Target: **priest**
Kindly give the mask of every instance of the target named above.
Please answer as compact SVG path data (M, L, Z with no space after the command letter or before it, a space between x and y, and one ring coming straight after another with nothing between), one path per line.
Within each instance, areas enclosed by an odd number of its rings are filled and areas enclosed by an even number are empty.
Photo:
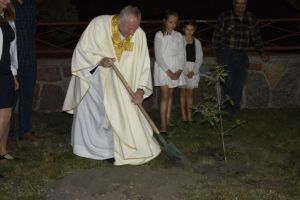
M147 162L158 156L161 150L159 146L153 137L153 132L150 126L136 104L141 104L144 98L149 97L152 93L152 85L149 54L145 33L139 26L141 21L141 12L137 7L127 6L122 9L118 15L104 15L96 17L91 21L82 35L73 53L71 66L72 74L65 100L63 110L69 113L74 114L73 119L71 143L73 147L73 153L79 156L99 160L114 158L114 165L139 165ZM135 93L132 98L111 67L113 64L119 69Z

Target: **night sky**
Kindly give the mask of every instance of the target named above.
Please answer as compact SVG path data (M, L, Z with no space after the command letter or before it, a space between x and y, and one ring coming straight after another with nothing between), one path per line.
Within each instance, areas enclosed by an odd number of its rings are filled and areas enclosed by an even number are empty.
M232 0L180 0L182 1L176 0L108 0L104 1L96 0L71 0L77 7L81 21L91 20L95 16L103 14L116 14L123 6L131 4L137 6L141 9L143 20L153 20L162 19L165 10L170 9L178 11L181 19L188 19L192 18L197 19L216 19L218 14L227 9L231 9L232 4ZM294 17L296 16L296 12L286 0L248 0L248 10L254 12L258 18L281 18ZM195 6L195 1L199 2L200 6Z

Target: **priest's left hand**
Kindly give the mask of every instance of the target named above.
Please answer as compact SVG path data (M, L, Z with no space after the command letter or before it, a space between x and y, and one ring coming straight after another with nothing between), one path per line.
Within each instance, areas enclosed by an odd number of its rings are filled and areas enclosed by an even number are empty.
M142 104L144 97L143 99L144 91L142 89L138 89L134 94L132 98L132 102L136 104Z

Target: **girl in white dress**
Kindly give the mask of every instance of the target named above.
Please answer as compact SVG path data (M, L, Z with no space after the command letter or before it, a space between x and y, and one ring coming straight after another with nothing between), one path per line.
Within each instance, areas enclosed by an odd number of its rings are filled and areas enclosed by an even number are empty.
M192 122L192 116L193 94L193 88L198 88L198 84L200 79L199 70L203 60L203 53L201 43L198 39L193 36L196 30L197 26L196 22L194 20L190 20L185 22L183 27L184 35L184 40L186 52L186 62L183 71L184 76L186 83L186 85L180 88L180 102L182 121L185 122Z
M161 96L160 108L161 126L160 132L166 132L168 126L171 126L170 122L171 116L173 97L173 89L179 86L185 85L185 80L182 73L185 60L185 56L184 41L182 35L178 32L174 30L177 24L178 20L178 13L171 11L167 11L163 20L163 26L162 30L156 33L154 41L155 59L156 59L154 67L154 86L160 86Z

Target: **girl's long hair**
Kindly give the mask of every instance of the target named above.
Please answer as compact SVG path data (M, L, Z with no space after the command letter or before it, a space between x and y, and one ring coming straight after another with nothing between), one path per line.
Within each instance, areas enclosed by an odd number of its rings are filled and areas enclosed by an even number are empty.
M15 9L12 3L9 3L7 8L3 10L4 12L4 18L2 17L0 17L0 22L1 24L8 21L14 21L16 17L16 14Z
M165 13L162 23L161 32L162 30L163 35L165 35L167 33L166 28L166 23L169 17L172 16L177 16L175 17L179 18L179 16L177 12L172 10L167 10Z

